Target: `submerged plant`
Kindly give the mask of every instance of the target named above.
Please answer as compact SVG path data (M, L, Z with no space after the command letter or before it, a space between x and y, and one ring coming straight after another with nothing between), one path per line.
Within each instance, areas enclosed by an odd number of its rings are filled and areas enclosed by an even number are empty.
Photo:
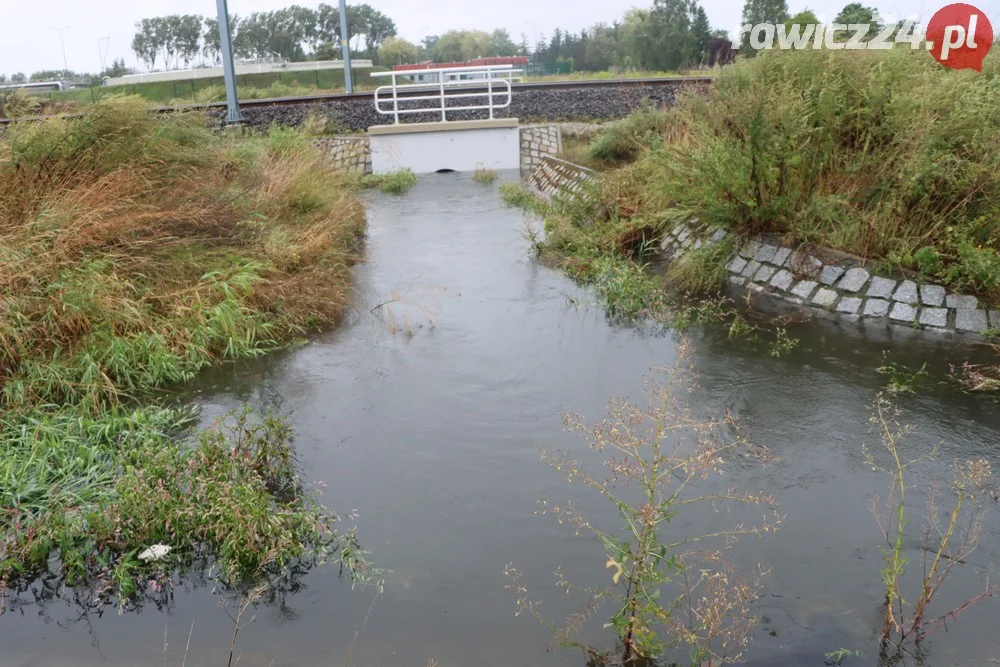
M381 189L385 193L400 195L410 190L417 183L417 176L409 169L403 169L398 171L384 174L369 174L362 177L361 182L364 187Z
M925 363L915 370L910 368L903 364L886 359L885 363L877 369L878 373L888 376L888 392L894 394L915 393L924 383L928 375Z
M115 597L125 607L139 582L207 557L216 563L219 578L229 586L239 586L248 579L280 577L292 562L321 562L331 557L362 578L366 572L363 555L352 533L338 530L338 516L319 505L313 492L300 482L292 441L292 430L286 419L272 413L256 414L246 409L197 434L189 444L177 437L189 417L171 410L145 411L84 420L68 413L63 419L44 422L25 421L16 429L5 423L3 449L7 454L0 469L4 482L0 498L7 511L0 516L0 581L6 582L42 571L58 555L57 575L69 585L94 585L100 599ZM159 557L142 558L144 550Z
M604 463L604 475L591 474L583 463L566 454L543 453L543 459L573 482L580 482L611 502L624 522L624 533L612 533L590 522L573 505L543 500L541 512L598 538L604 549L603 560L611 582L601 587L577 587L560 574L559 587L585 594L584 606L562 628L544 618L520 580L521 573L511 564L507 564L508 587L517 597L518 613L527 612L552 629L560 643L599 657L603 652L582 642L577 636L584 622L606 605L611 607L606 627L614 629L621 646L621 658L627 662L642 657L656 657L672 647L688 646L692 665L720 665L738 660L757 621L750 609L763 572L744 579L725 558L726 552L742 535L769 533L778 527L780 518L769 509L758 525L717 526L694 532L682 528L677 518L692 505L727 507L738 504L773 506L773 497L741 490L725 479L725 463L734 456L745 462L764 463L769 453L740 437L732 414L718 419L697 419L683 400L693 381L687 344L683 344L676 367L655 372L648 382L646 405L632 404L617 398L610 402L605 420L590 425L574 414L564 418L567 428L582 435Z
M957 460L952 467L951 501L943 504L943 493L938 485L933 485L927 495L927 513L921 543L923 553L922 574L915 595L904 597L902 586L909 562L904 550L910 533L906 494L909 489L907 473L913 467L932 458L937 450L921 456L907 457L900 445L912 428L899 424L899 410L880 394L872 406L870 424L884 451L880 457L864 445L862 449L865 460L872 469L886 475L890 483L886 500L873 499L872 509L885 542L883 549L885 565L881 574L885 592L882 623L879 634L883 665L904 655L909 644L919 645L931 633L943 627L974 604L1000 593L1000 586L990 584L988 579L981 592L949 610L931 612L931 603L957 565L965 564L969 555L976 550L988 515L993 507L995 491L990 485L992 476L991 465L984 459Z
M545 201L538 195L522 184L518 183L504 183L499 186L501 201L504 206L523 209L525 212L539 215L543 214L547 207Z
M485 185L491 185L498 179L498 175L495 170L487 168L481 164L475 168L472 178L474 182Z

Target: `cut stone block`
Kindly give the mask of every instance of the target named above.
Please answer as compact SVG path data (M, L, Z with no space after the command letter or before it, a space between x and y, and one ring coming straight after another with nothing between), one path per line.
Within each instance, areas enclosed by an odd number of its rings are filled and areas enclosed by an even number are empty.
M918 303L918 289L916 283L910 280L904 280L895 291L892 298L896 301L912 305Z
M763 263L768 262L772 262L777 249L775 246L767 244L761 244L754 256L755 260Z
M978 301L976 297L967 295L949 294L946 298L946 304L948 308L963 309L975 309L978 305Z
M684 241L688 238L691 233L691 230L683 225L677 233L677 237L679 241Z
M754 276L753 280L757 282L768 282L777 270L775 267L765 264L764 263Z
M863 313L865 316L874 317L883 317L887 315L889 310L890 302L882 299L874 298L866 301Z
M977 309L957 309L956 314L955 326L958 330L979 333L988 328L987 318L987 314L985 310Z
M892 309L889 315L890 319L901 322L911 323L917 318L917 311L913 306L900 302L893 303Z
M696 250L704 246L705 245L705 241L699 238L694 243L694 249Z
M816 291L815 297L813 297L812 302L817 305L828 308L831 307L840 294L834 290L826 288L821 288Z
M742 275L749 278L753 276L760 268L760 263L752 260L747 263L747 264L744 270L741 274Z
M710 243L716 243L724 239L728 234L726 230L721 228L717 228L712 234L710 238Z
M836 310L839 312L854 315L859 311L863 299L856 297L844 297L837 305Z
M866 293L867 296L872 297L886 299L890 298L898 282L894 280L878 276L873 277L870 285Z
M748 259L753 259L760 246L759 242L751 240L742 247L739 252L739 255Z
M1000 330L1000 310L989 310L989 318L990 326L994 329Z
M817 277L823 266L822 262L816 258L801 252L796 251L791 253L788 259L787 265L794 273L804 275L810 277Z
M859 292L868 280L870 276L869 272L862 268L853 268L848 270L838 284L840 289L850 292Z
M739 256L734 256L726 266L727 271L734 273L739 273L743 271L748 263L747 260Z
M746 282L746 278L739 276L729 276L729 282L736 286L742 286Z
M920 290L921 302L927 306L940 306L944 301L946 295L946 291L944 287L937 285L921 285Z
M794 281L794 278L789 271L782 269L777 272L773 277L770 282L772 286L783 291L787 291Z
M819 281L826 285L832 285L845 273L845 269L841 267L833 265L825 265L822 269L819 275Z
M802 280L790 290L792 294L803 299L808 299L818 284L817 282L809 280Z
M921 325L937 327L943 327L947 326L947 320L948 310L945 308L927 307L922 309L918 320Z
M776 251L771 263L777 266L783 266L787 260L791 253L791 249L787 248L778 248Z

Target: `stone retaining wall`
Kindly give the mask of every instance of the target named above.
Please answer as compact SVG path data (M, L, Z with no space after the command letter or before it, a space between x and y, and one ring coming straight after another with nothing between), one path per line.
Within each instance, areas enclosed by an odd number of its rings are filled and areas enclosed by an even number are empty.
M581 192L586 182L598 174L594 171L589 169L549 155L540 156L538 163L528 176L528 185L544 196L549 197L560 191L577 194Z
M520 137L521 171L530 172L540 163L542 156L558 154L562 149L561 131L559 125L531 125L520 127Z
M857 258L830 250L807 250L785 247L764 239L740 240L726 267L732 288L770 295L800 308L820 310L834 317L941 332L954 332L974 336L990 334L1000 329L1000 310L988 310L980 306L976 297L948 291L944 286L907 279L901 280L874 274ZM662 237L660 248L668 261L674 261L690 251L719 242L731 236L727 230L702 224L694 220L677 224ZM579 192L583 182L595 175L591 170L554 158L544 158L528 178L529 184L548 196L557 191Z
M987 311L979 306L977 297L950 292L941 285L894 279L872 273L856 259L837 253L842 259L826 262L816 255L828 254L822 251L804 251L769 243L760 238L742 242L726 266L730 283L736 287L770 295L799 306L822 310L839 317L882 321L886 323L943 332L954 331L978 336L990 329L1000 329L1000 311ZM673 260L694 249L720 241L730 235L726 230L701 226L694 222L679 224L661 239L661 248Z
M363 174L370 174L372 170L371 154L368 136L348 136L346 137L326 137L315 140L314 145L329 156L334 168L343 171L354 171Z

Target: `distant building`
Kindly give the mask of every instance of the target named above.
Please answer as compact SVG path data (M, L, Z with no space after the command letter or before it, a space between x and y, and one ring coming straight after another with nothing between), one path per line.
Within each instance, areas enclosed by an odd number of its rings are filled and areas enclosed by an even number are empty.
M434 70L449 68L506 65L511 65L515 69L522 69L526 67L529 61L529 57L519 56L513 57L495 57L479 58L463 62L437 63L429 60L414 64L397 65L393 67L393 71L409 73L399 78L405 78L415 83L440 83L440 74ZM471 73L454 73L450 75L450 79L467 80L484 78L481 73L469 72Z

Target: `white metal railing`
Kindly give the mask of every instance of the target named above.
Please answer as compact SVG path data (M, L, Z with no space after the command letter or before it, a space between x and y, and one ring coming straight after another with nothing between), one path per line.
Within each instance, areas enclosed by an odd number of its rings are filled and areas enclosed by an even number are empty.
M441 122L447 122L447 112L468 110L488 110L490 119L494 119L494 110L510 107L511 100L511 83L521 82L520 71L511 65L484 65L430 69L400 70L370 73L371 77L391 77L391 83L377 88L374 95L376 111L381 114L393 116L395 124L400 124L400 115L441 112ZM419 82L400 83L398 79L405 77L407 81L416 76L422 77ZM486 87L486 92L460 92L473 87L479 88ZM484 102L470 103L475 99L485 98ZM468 104L461 102L456 104L454 100L469 100ZM400 108L400 102L406 103L404 108ZM425 95L415 94L421 92L429 92ZM425 82L423 77L431 77Z

